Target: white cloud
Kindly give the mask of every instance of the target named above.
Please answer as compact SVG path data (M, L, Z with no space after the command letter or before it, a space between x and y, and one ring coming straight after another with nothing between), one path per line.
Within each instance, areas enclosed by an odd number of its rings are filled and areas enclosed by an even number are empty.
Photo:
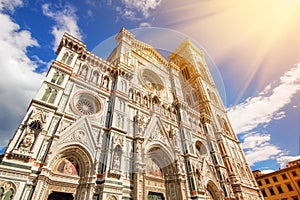
M277 161L280 165L280 168L285 168L288 163L288 162L293 161L299 159L300 159L300 155L296 155L298 156L282 156L278 158L277 157Z
M139 24L139 28L146 28L151 27L151 24L147 22L143 22Z
M154 10L158 8L162 1L163 0L121 0L121 2L124 6L124 8L119 7L118 5L116 8L116 10L120 16L121 15L123 18L128 19L134 21L145 19L149 18ZM111 1L107 1L107 5L111 5Z
M141 12L144 17L147 18L150 16L151 11L155 9L160 5L161 1L162 0L122 0L122 2L125 6L128 9L132 9L130 10Z
M44 4L42 7L43 13L44 15L49 17L54 20L56 24L54 25L52 29L52 33L55 39L53 46L53 50L56 50L62 37L65 32L67 32L79 39L83 39L79 28L77 22L76 10L73 6L69 5L68 4L62 7L61 6L57 8L58 7L48 4Z
M249 133L251 134L247 134L242 137L243 141L242 146L244 149L254 148L259 146L263 146L265 144L270 141L271 137L271 135L269 134Z
M0 11L5 10L5 9L9 11L13 12L16 7L21 7L23 4L22 0L0 0Z
M42 82L43 76L34 72L38 65L27 56L27 47L39 47L38 42L32 37L30 32L26 30L22 30L19 25L12 21L9 15L0 12L1 29L0 30L0 66L1 70L0 77L0 122L0 132L1 136L0 147L4 146L8 144L8 140L13 134L25 113L30 100L36 93ZM1 1L0 6L7 6L6 8L12 11L18 6L23 5L18 1Z
M270 140L271 138L270 134L249 133L245 135L241 138L245 141L241 144L244 149L245 155L248 162L251 166L258 162L267 160L272 159L279 156L284 154L284 152L278 147L272 144L270 144Z
M285 114L281 109L285 106L291 102L291 98L300 91L300 63L280 77L280 83L276 86L272 86L268 85L258 96L248 98L246 101L234 106L228 109L228 113L232 123L234 129L237 133L241 133L252 130L260 125L264 125L269 123L270 121L283 118Z

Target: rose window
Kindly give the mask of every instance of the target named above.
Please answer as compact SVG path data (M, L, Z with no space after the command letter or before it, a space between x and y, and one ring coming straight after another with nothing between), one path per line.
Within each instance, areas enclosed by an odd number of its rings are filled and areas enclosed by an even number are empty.
M95 113L95 109L93 105L93 103L86 99L82 99L78 100L78 101L76 105L76 109L77 107L78 111L85 115L90 115Z
M73 98L72 107L75 112L80 115L95 115L100 113L102 109L101 102L98 98L93 95L89 93L76 93Z
M164 83L158 74L151 70L146 68L143 68L139 70L139 79L144 87L145 87L153 91L157 91L159 92L164 90Z

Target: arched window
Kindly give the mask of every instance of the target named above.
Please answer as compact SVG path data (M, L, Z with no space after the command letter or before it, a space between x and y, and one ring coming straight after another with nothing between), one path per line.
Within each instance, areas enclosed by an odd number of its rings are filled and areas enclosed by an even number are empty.
M50 88L46 88L45 92L42 98L43 101L47 101L51 92L51 89Z
M64 79L64 74L61 73L60 75L60 73L56 71L53 75L52 79L51 80L52 83L57 83L55 84L61 85Z
M57 82L58 85L61 85L64 79L64 74L61 74L58 79Z
M147 108L148 106L148 100L147 96L144 96L143 100L144 98L144 104Z
M12 200L13 194L14 194L14 190L12 189L9 190L5 193L4 200Z
M67 58L68 58L69 55L68 52L65 52L62 58L61 62L65 63Z
M0 198L1 200L4 194L4 188L2 186L0 189Z
M137 103L141 103L141 94L138 92L137 91L136 97L136 101Z
M48 101L50 103L54 103L57 93L57 90L52 90L51 95Z
M134 93L132 88L129 89L128 97L129 95L129 99L133 100L134 98Z
M55 99L57 95L57 90L53 89L52 89L48 87L49 88L45 89L45 92L42 98L42 100L50 103L54 103Z
M54 83L55 83L59 75L60 74L56 71L53 76L51 82Z
M15 193L15 188L13 184L9 182L4 182L2 186L0 188L0 199L7 200L12 200Z
M69 65L70 65L72 61L74 56L72 55L74 54L70 54L68 58L67 57L67 61L66 64Z
M65 52L62 58L61 62L66 64L69 65L70 65L72 61L74 56L73 53L67 52Z
M121 82L121 91L126 92L127 88L126 82L127 81L123 80Z

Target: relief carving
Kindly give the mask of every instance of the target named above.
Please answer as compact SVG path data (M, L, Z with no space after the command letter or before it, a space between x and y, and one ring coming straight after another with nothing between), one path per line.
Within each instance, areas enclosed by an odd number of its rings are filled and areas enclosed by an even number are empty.
M150 117L149 116L144 114L140 114L138 110L134 118L134 120L136 127L136 135L142 135L144 133L145 129L148 124L150 120Z

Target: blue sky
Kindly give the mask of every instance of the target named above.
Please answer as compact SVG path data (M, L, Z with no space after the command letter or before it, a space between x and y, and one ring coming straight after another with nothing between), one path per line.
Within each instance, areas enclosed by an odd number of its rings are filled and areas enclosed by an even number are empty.
M225 2L218 0L109 0L95 1L91 0L73 1L40 1L0 0L0 64L1 70L0 77L0 147L5 147L22 119L31 100L35 95L41 84L49 65L56 56L55 51L62 34L66 31L85 42L89 50L93 50L98 44L117 33L123 26L129 29L144 27L158 27L174 31L188 36L205 48L216 65L223 80L226 95L222 95L234 128L240 140L251 168L267 171L284 167L287 161L299 158L300 84L300 19L300 2L296 0L254 0L246 2L237 0L229 0Z

